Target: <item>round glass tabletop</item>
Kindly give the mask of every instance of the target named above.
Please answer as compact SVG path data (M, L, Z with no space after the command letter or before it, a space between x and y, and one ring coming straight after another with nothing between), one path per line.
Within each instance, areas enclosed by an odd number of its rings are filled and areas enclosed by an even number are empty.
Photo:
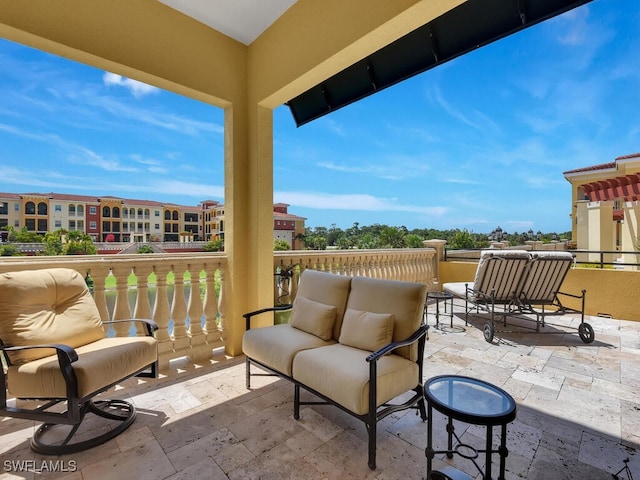
M469 377L453 375L444 375L434 377L428 380L424 388L426 399L437 410L456 419L469 423L487 425L495 425L507 423L515 419L516 411L516 404L514 399L504 390L485 381Z

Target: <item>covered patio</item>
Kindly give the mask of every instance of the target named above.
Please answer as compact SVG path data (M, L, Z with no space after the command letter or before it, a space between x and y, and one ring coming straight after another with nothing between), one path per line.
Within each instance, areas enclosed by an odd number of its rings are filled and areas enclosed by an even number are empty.
M3 419L0 423L0 457L6 460L0 478L183 479L190 478L225 479L280 478L331 479L421 479L426 477L426 424L412 412L387 417L378 431L378 470L370 471L367 465L367 436L363 424L329 405L303 408L300 421L293 420L293 388L290 383L264 376L250 392L245 389L243 357L229 357L219 349L208 363L195 364L185 359L171 361L171 366L158 381L129 380L114 394L132 400L138 408L138 418L130 429L102 447L62 457L45 457L32 453L27 439L33 434L35 423L16 419ZM586 346L576 335L505 334L495 346L487 343L476 325L454 334L434 328L435 320L429 313L430 335L425 354L425 380L436 375L454 373L485 379L508 390L517 401L517 419L508 426L507 478L548 479L609 479L624 466L625 458L632 472L640 471L637 430L640 420L638 398L640 379L636 366L640 353L640 323L601 318L593 319L597 341ZM483 443L483 429L455 424L465 443ZM454 466L479 479L472 462L455 457ZM436 441L446 442L444 417L434 417ZM447 457L438 455L433 465L442 467ZM461 315L454 318L455 326L465 325Z
M206 7L194 1L151 0L129 1L73 0L20 2L0 0L0 37L162 88L224 109L225 222L225 251L228 261L226 353L232 356L241 354L242 313L270 305L272 300L273 109L288 103L297 124L304 123L488 43L583 4L590 0L349 0L278 0L255 2L210 2Z

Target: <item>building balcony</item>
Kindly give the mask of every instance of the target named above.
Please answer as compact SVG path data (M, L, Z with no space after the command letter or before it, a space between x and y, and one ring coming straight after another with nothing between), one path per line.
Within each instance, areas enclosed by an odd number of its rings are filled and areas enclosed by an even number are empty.
M163 254L90 257L51 257L7 258L0 271L70 265L93 279L95 299L104 318L152 317L159 325L160 379L129 379L104 396L130 399L138 409L138 418L126 432L106 444L84 452L53 458L31 452L28 441L34 430L35 422L7 418L0 420L0 453L7 478L31 478L41 469L65 469L70 478L94 478L328 478L393 478L420 479L426 477L426 425L413 412L393 414L381 423L378 434L378 469L372 473L367 466L367 435L363 425L333 406L306 406L299 421L293 419L293 389L290 383L273 377L255 377L252 389L246 390L244 357L225 355L225 343L240 319L230 319L225 315L227 260L224 254ZM508 426L507 478L541 479L553 472L554 478L609 478L621 469L628 457L631 471L640 471L638 426L640 380L635 371L640 352L640 322L591 316L597 340L585 346L575 332L558 335L507 333L494 345L484 341L482 323L465 325L462 304L454 304L454 332L435 327L432 305L426 318L431 327L425 353L425 380L439 374L459 374L484 379L509 391L518 403L517 419ZM438 265L434 249L370 251L275 252L274 272L290 267L311 268L346 275L362 275L427 282L433 290L454 269L456 261ZM295 279L290 285L274 274L274 303L288 303L296 296ZM455 429L466 443L483 445L483 430L461 424ZM446 441L445 418L438 415L434 418L436 442ZM476 478L472 462L455 457L453 465ZM435 457L435 468L450 462L443 455ZM557 320L567 325L577 320L569 314ZM113 335L132 335L136 333L125 327ZM60 475L59 471L41 474L46 478Z

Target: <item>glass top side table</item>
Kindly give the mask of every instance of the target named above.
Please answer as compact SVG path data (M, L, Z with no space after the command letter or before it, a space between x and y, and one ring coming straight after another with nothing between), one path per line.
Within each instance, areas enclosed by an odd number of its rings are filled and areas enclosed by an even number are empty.
M508 451L506 446L507 432L507 425L516 418L516 404L514 399L504 390L485 381L469 377L454 375L443 375L430 378L423 387L428 409L427 431L428 436L426 450L428 474L431 470L433 457L439 453L446 453L449 458L456 454L471 460L485 479L491 479L492 453L498 453L500 457L500 480L504 480L505 470L505 461ZM486 426L486 442L485 449L477 449L461 442L454 429L453 419L469 424ZM433 408L447 416L448 449L437 451L433 449ZM497 451L493 449L493 426L501 426L501 436L500 445ZM476 460L479 453L486 453L485 471L483 472ZM458 444L454 448L453 441L454 436Z

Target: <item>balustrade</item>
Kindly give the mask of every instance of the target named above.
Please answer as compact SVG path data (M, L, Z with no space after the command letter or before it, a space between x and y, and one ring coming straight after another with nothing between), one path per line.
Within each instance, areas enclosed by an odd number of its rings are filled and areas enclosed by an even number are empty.
M101 317L104 321L134 318L152 318L159 326L157 333L161 369L167 368L170 360L187 356L196 364L210 360L213 349L224 348L226 327L225 308L225 280L228 276L225 253L169 253L163 254L121 254L117 255L4 257L0 265L0 272L59 267L75 269L92 280L94 298ZM290 251L274 253L274 274L283 269L291 269L292 277L275 276L275 303L291 303L295 298L300 273L306 269L314 269L341 275L363 276L421 282L428 284L432 290L436 284L436 257L433 248L402 250ZM109 330L108 335L126 336L143 334L138 324L117 323Z

